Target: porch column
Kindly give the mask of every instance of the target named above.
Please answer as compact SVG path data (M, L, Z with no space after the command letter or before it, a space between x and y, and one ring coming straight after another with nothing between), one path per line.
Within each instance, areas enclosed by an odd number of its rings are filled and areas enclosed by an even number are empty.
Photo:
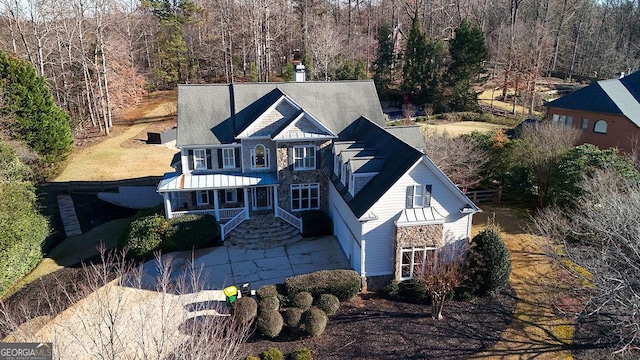
M278 191L277 186L275 186L273 187L274 199L274 208L275 216L278 217L279 215L278 195Z
M219 201L218 194L218 190L213 190L214 194L214 208L215 216L217 221L220 222L219 207Z
M168 219L172 219L171 202L168 192L163 192L165 193L162 193L164 201L164 208L167 220Z
M249 195L248 188L243 188L244 196L243 195L244 203L244 209L246 218L249 219Z

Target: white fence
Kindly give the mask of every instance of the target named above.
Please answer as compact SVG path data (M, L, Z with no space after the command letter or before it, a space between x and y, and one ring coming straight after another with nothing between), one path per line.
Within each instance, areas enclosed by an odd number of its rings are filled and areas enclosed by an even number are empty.
M295 227L302 233L302 219L295 216L278 206L277 209L276 215L288 223Z
M242 223L247 217L247 212L245 211L241 211L235 216L225 224L220 224L221 236L221 240L224 241L225 237L234 229Z

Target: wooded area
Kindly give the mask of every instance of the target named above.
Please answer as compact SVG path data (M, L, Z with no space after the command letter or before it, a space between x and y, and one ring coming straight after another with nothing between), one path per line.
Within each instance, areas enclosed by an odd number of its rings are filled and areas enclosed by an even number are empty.
M428 39L448 43L463 19L480 28L484 35L488 57L485 63L500 85L522 92L533 92L536 76L550 74L607 78L618 72L637 68L640 55L640 3L627 0L449 0L344 0L142 0L0 0L0 46L33 63L38 73L46 78L57 102L83 127L101 127L107 134L114 115L148 90L173 87L178 83L251 81L275 81L290 78L293 53L299 53L308 71L307 79L325 80L362 77L363 68L368 76L373 76L378 47L378 30L386 22L396 58L392 81L402 83L402 55L414 18Z

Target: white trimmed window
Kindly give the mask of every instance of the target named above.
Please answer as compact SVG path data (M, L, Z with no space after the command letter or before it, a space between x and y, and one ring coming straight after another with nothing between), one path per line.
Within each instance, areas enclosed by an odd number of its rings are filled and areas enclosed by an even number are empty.
M435 255L436 247L428 247L407 247L401 249L401 270L400 279L405 280L410 279L418 275L425 270L425 265L429 262L433 263L433 261L426 261L428 260L432 260Z
M226 169L234 168L236 167L235 156L235 149L233 148L223 148L222 151L223 168Z
M316 168L315 147L314 145L308 145L306 146L296 146L293 148L294 156L294 170L313 170Z
M407 197L406 208L417 208L430 207L431 193L432 185L416 185L407 187Z
M595 122L593 132L596 133L606 134L607 132L607 122L604 120L599 120Z
M236 189L226 189L225 192L225 203L237 203L237 193Z
M269 162L269 149L262 144L258 144L250 151L252 164L252 169L262 169L270 167Z
M316 184L297 184L291 185L291 211L298 211L316 209L320 208L319 184L315 183Z
M193 152L193 168L194 170L207 169L207 157L206 150L202 149L194 149Z
M565 115L553 114L552 121L553 124L558 125L563 125L569 127L573 126L573 118L574 117Z
M200 191L197 191L196 194L197 205L200 206L209 204L209 196L208 191L204 190Z

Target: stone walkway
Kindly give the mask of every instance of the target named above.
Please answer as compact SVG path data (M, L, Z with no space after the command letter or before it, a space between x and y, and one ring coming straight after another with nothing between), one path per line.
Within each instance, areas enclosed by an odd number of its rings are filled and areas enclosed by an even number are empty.
M82 232L76 213L73 201L70 195L58 195L57 197L60 215L65 229L66 236L80 235Z

